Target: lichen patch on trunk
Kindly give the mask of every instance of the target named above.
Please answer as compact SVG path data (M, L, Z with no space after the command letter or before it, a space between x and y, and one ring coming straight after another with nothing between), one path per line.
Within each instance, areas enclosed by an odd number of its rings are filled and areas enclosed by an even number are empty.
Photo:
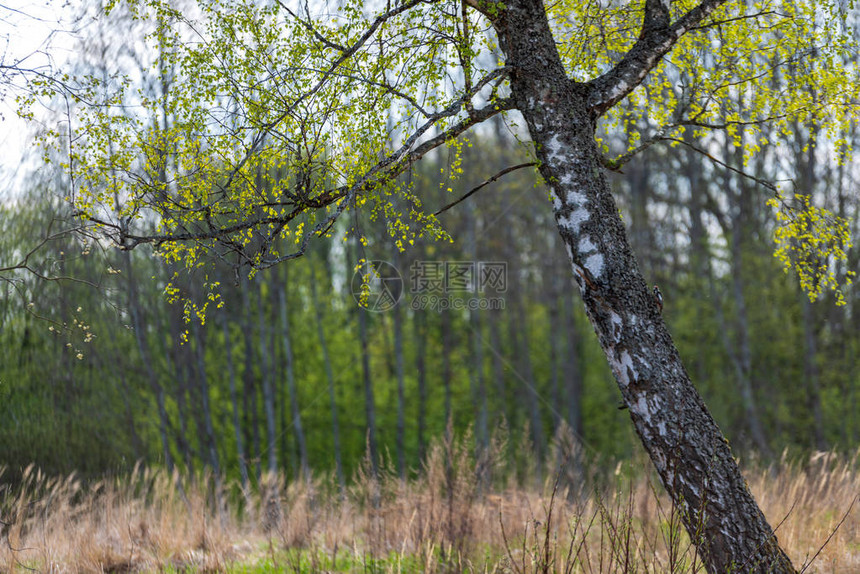
M559 226L567 230L573 235L578 235L581 227L590 217L590 212L582 206L570 212L567 216L562 216L558 218L558 222Z
M599 278L602 276L604 267L604 258L602 254L598 253L586 258L585 265L593 278Z
M634 367L633 360L630 354L627 350L623 350L616 358L610 359L612 368L616 375L618 381L623 387L627 387L632 382L638 380L638 373Z
M593 252L597 250L597 246L591 241L590 237L584 236L580 241L578 247L580 254L587 254Z

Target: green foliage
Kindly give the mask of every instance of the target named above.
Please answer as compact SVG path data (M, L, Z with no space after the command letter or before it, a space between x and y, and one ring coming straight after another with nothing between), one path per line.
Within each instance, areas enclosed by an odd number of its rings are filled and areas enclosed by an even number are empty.
M626 147L608 165L614 165L627 154L656 140L679 145L687 135L700 142L718 129L742 153L743 161L736 169L744 169L754 156L767 153L771 148L789 145L796 125L816 126L823 130L820 143L830 149L833 156L850 155L852 126L857 119L858 73L856 62L856 40L846 11L840 2L762 0L725 3L704 23L687 33L622 105L608 111L604 128L609 134L618 129L627 135ZM561 44L559 48L571 76L584 82L612 68L637 40L645 2L603 3L554 2L548 10ZM775 256L798 275L802 287L814 302L824 289L841 293L833 268L835 262L844 261L848 238L845 220L815 207L791 207L776 193L770 202L781 222L775 233ZM697 2L672 2L673 22L692 8ZM609 142L618 140L606 139L604 150L610 152ZM838 295L837 305L845 301Z
M477 21L462 22L459 3L426 4L414 1L396 9L370 10L361 1L341 3L334 13L298 16L280 2L264 7L250 1L203 2L194 17L179 11L172 3L156 0L130 4L133 17L144 24L147 46L157 54L149 71L160 75L164 86L159 94L136 93L127 81L116 82L105 105L79 108L77 120L86 135L71 152L68 167L79 181L74 203L83 216L101 220L108 213L129 223L157 213L160 252L165 259L196 267L217 244L248 248L262 236L267 241L284 240L280 250L269 245L251 262L257 265L304 248L311 236L331 236L331 223L345 210L366 206L388 222L389 231L401 248L427 234L441 234L436 218L427 214L408 183L391 177L413 162L404 146L408 137L432 127L443 132L462 117L445 111L487 73L475 56L486 46L486 34L466 31L469 27L479 30ZM473 76L453 82L447 71L462 64ZM141 110L132 116L116 112L120 104ZM181 241L182 229L198 235L195 242ZM213 226L226 231L216 237L205 232ZM107 11L121 11L119 3L111 3Z
M836 305L846 305L843 285L850 286L857 272L846 270L844 278L837 277L836 266L847 262L852 243L849 222L825 209L812 205L809 195L798 195L790 203L781 197L768 200L768 205L776 209L778 225L773 233L776 246L774 255L781 263L786 273L793 270L797 275L801 287L807 294L810 301L814 302L827 290L834 291Z
M457 2L407 2L383 9L352 0L329 13L293 14L281 2L264 6L239 0L207 1L182 12L165 0L109 4L108 22L126 22L130 36L146 38L139 71L104 61L80 76L79 100L92 104L69 108L75 137L56 129L44 135L57 148L50 161L73 182L35 190L60 196L74 208L75 217L129 246L143 313L139 333L131 330L125 265L98 243L53 242L37 270L59 267L108 288L104 298L68 282L42 285L30 278L5 282L0 310L0 409L4 460L23 466L35 458L47 469L101 472L138 458L163 463L156 385L164 393L168 453L180 466L209 464L201 398L211 401L211 424L221 468L233 476L240 463L232 420L229 353L239 394L240 434L253 476L265 455L263 380L274 386L279 464L295 477L298 451L284 375L286 353L277 321L279 289L285 284L300 409L313 470L330 471L334 446L325 370L308 281L319 280L324 332L330 351L346 475L359 469L367 444L358 320L349 285L356 261L398 258L407 283L409 264L416 259L505 261L519 285L504 297L507 308L472 321L468 313L422 314L426 351L414 335L419 312L403 308L407 467L418 470L422 446L446 430L444 386L451 385L453 432L464 437L477 420L476 371L484 376L490 425L509 432L507 451L525 478L533 471L531 448L548 446L569 402L564 369L574 367L582 378L582 442L593 457L630 456L636 444L601 352L578 305L564 324L561 311L576 294L546 206L546 191L523 169L469 199L475 210L430 214L493 173L524 158L510 152L509 141L480 132L463 136L478 103L501 106L507 77L486 20ZM860 338L847 324L856 306L856 289L837 270L856 268L857 252L847 220L857 205L836 209L842 183L833 184L834 162L825 161L827 174L794 203L776 197L777 222L761 211L765 200L732 178L745 169L760 181L784 176L784 146L807 149L796 125L817 126L820 154L851 162L850 145L856 85L848 34L833 3L731 2L681 41L641 87L604 119L601 131L607 150L628 151L653 136L696 144L716 161L692 165L703 176L706 246L684 245L692 191L677 182L677 154L648 155L636 188L618 191L624 221L649 230L653 243L638 245L648 277L659 281L667 297L664 312L719 423L742 443L744 421L731 360L740 337L732 282L731 240L742 235L738 266L747 286L754 391L771 437L807 448L813 425L805 394L802 311L795 286L784 279L770 254L752 247L754 237L776 236L778 262L796 272L811 299L834 297L842 327L818 317L816 363L835 366L821 377L827 440L848 445L859 430L841 425L859 383L852 358ZM568 72L582 82L610 68L637 38L643 3L560 3L548 8ZM392 315L368 315L368 347L382 452L397 448L397 389ZM2 206L0 216L10 224L0 241L0 267L11 264L41 238L40 210ZM722 204L750 194L748 222L734 229ZM412 157L417 144L439 135L439 150ZM537 432L527 405L530 391L539 396ZM424 354L424 403L415 364ZM446 357L441 330L449 329L455 342ZM642 213L629 209L635 192L644 194ZM301 252L307 257L283 267L266 268ZM234 274L235 264L257 266L260 272ZM474 233L474 246L430 239L462 239ZM350 235L358 236L358 256L348 254ZM475 339L484 344L482 364L476 364ZM181 316L196 317L199 331L182 324ZM306 249L312 237L337 238ZM692 4L672 2L674 16ZM141 244L152 241L159 263ZM230 345L219 327L227 322Z
M666 138L679 138L691 126L698 137L717 127L724 128L737 145L743 145L746 160L769 142L762 130L788 134L793 121L826 125L830 135L838 134L856 118L855 108L849 104L857 95L856 68L852 65L854 40L839 2L761 0L724 3L705 22L680 38L674 49L652 71L645 82L628 97L630 106L611 110L607 121L637 135L629 144L633 150L643 134L646 138L663 129ZM571 75L581 82L608 71L636 42L642 21L644 1L626 3L560 2L551 4L549 12L561 44L560 51ZM699 2L672 2L672 17L674 22ZM742 129L752 136L742 142L740 135ZM840 138L840 148L849 144Z
M478 121L473 108L479 101L496 106L507 82L488 17L453 0L430 3L414 1L371 8L359 0L339 4L333 11L294 10L280 1L264 6L245 0L205 0L188 9L168 0L108 2L105 18L132 18L135 34L145 38L139 71L109 65L99 73L83 73L73 100L89 104L74 106L69 119L76 136L49 130L44 140L65 148L60 163L76 183L67 198L81 217L128 246L153 241L164 261L198 269L212 253L235 253L238 262L261 268L303 254L312 237L333 237L336 220L351 210L363 210L384 220L395 245L402 250L424 237L449 238L409 178L397 178L428 152L420 149L433 135L449 152L448 178L461 177L464 140L457 137ZM794 125L817 125L836 153L848 153L858 87L851 24L841 2L759 0L725 3L703 23L682 36L641 85L606 115L603 129L628 134L621 156L654 139L680 144L688 131L696 139L720 129L749 163L750 158L787 139ZM645 2L626 3L555 2L547 8L560 51L571 77L584 83L611 69L638 40ZM777 256L796 268L802 284L814 300L823 288L833 288L828 275L809 262L840 254L830 247L844 243L844 229L818 217L814 233L777 232ZM36 97L57 89L43 81L21 105L25 115ZM671 3L671 19L678 20L697 3L691 0ZM133 79L141 73L157 79L158 88L143 90ZM186 308L187 317L205 318L204 304ZM214 300L218 285L208 284Z

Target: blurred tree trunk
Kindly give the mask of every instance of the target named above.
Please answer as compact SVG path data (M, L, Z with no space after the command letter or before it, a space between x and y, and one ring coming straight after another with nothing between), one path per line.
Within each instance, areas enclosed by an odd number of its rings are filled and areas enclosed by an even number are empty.
M532 461L534 465L536 485L543 483L544 446L544 434L539 402L539 396L532 368L529 334L529 322L525 313L526 297L516 269L508 269L508 302L511 307L508 322L510 344L514 351L518 392L516 393L521 405L525 405L528 411L528 417L533 453Z
M258 276L257 280L259 345L260 349L260 366L263 394L263 403L266 421L266 435L267 471L271 473L278 473L277 450L277 440L276 399L273 384L273 378L268 346L266 341L267 327L264 308L266 299L264 295L262 278Z
M240 471L241 486L243 491L247 491L249 480L246 455L244 446L243 433L240 420L240 412L236 384L236 372L233 357L233 348L230 333L229 319L227 313L221 313L220 316L222 326L224 342L224 350L226 357L228 370L229 392L232 411L232 419L236 444L237 458Z
M402 300L390 310L393 314L395 367L397 384L397 408L396 441L397 470L401 480L406 478L405 431L405 410L406 406L403 337L403 304ZM401 259L399 251L395 245L393 256L393 261L396 268L401 269Z
M562 341L559 323L563 320L563 316L559 309L561 301L555 285L556 278L548 274L549 270L545 270L544 278L549 280L550 285L544 289L542 299L546 301L548 317L548 334L549 338L548 345L549 355L550 377L551 412L552 422L554 431L558 431L565 419L560 409L564 403L560 381L562 377L561 373L562 353Z
M315 266L311 264L310 275L310 284L312 303L315 315L318 341L319 341L328 388L332 425L332 431L336 474L341 494L345 492L345 481L342 458L340 429L335 389L335 382L327 342L324 331L324 319L322 305L319 299Z
M580 343L573 307L573 299L568 295L563 297L563 322L565 335L564 339L567 343L563 370L566 387L567 423L573 432L577 441L582 441L584 437L584 431L582 407L583 389L583 379Z
M244 428L250 429L250 438L251 445L250 456L255 466L255 477L259 481L262 475L262 457L257 382L254 371L254 352L252 319L253 311L249 293L251 289L251 282L246 276L241 279L239 290L241 299L240 322L243 337L244 357L243 386L243 416L245 423Z
M122 399L125 412L125 420L128 426L128 431L131 438L135 461L142 461L144 458L144 445L137 431L134 416L134 412L131 405L132 391L126 376L126 368L119 369L119 374L122 391Z
M803 318L804 353L804 372L807 389L807 403L813 419L813 446L822 452L828 449L824 431L824 420L821 402L820 380L817 365L818 355L816 338L815 313L809 297L801 291ZM819 130L813 125L804 127L794 124L795 144L795 159L798 185L797 194L808 197L810 204L814 204L814 193L816 189L816 145ZM804 130L809 129L808 136Z
M746 184L746 179L727 170L723 170L724 189L728 195L728 219L729 229L724 229L729 242L730 254L731 288L736 336L736 341L729 350L736 373L736 382L744 413L744 418L751 440L756 449L767 457L772 456L760 417L753 384L752 353L744 283L745 271L744 262L744 248L749 245L747 240L749 220L752 215L752 191ZM726 163L730 165L734 162L738 169L742 168L742 146L735 148L735 154L731 152L729 137L724 138L724 155ZM743 128L738 136L743 142Z
M455 335L453 329L451 312L449 309L445 309L440 312L440 320L439 325L442 348L442 372L441 372L444 394L444 421L446 432L446 440L450 440L451 437L448 431L453 428L454 422L454 416L452 410L452 381L453 377L451 356L455 345L454 339ZM446 293L441 293L440 298L449 295Z
M624 171L630 196L631 215L630 228L630 243L645 276L654 278L654 266L651 260L657 255L653 239L653 224L650 220L648 209L649 201L651 194L651 162L641 157L639 161L629 162Z
M204 333L196 316L191 318L191 328L193 339L194 364L189 366L189 372L194 373L196 365L196 376L197 382L195 386L199 404L197 411L201 420L200 425L203 431L201 435L201 449L205 449L208 457L208 463L216 477L220 477L220 463L217 448L212 417L209 383L206 371Z
M482 333L481 310L474 306L469 309L469 329L471 333L471 338L473 366L470 372L470 381L475 423L476 457L479 462L484 460L489 445L487 397L484 370L484 347ZM475 298L475 304L480 296L479 257L477 244L478 218L472 202L468 202L463 211L466 218L465 250L473 271L473 289L469 296ZM479 479L483 480L482 473L479 473Z
M844 424L840 425L845 444L857 444L860 440L857 421L854 413L858 412L857 397L856 371L856 363L852 351L852 344L858 337L857 321L850 321L846 306L833 305L831 309L833 316L832 320L839 368L839 391L845 399L842 403L844 408L843 413ZM847 161L837 163L834 187L836 194L837 214L841 219L849 220L848 205L853 192L845 190L853 190L854 184L850 167L846 168ZM858 241L855 239L854 244L848 251L848 261L837 264L837 277L844 277L846 271L857 269ZM851 233L853 238L858 238L857 222L860 218L854 217L854 227ZM851 149L855 149L857 136L853 134L850 137ZM849 325L855 325L854 329Z
M808 389L808 405L813 417L813 433L814 447L820 451L825 451L829 449L824 432L824 420L820 396L820 383L817 365L818 354L816 340L814 308L807 295L801 291L803 314L804 352L804 372Z
M367 454L370 458L371 470L374 478L379 477L379 456L376 429L376 414L375 397L371 373L369 344L367 310L361 305L357 305L360 349L364 387L366 430L366 442ZM358 261L358 241L353 238L354 259L347 257L348 277L352 277L354 270L352 260Z
M193 454L190 444L188 425L188 410L186 398L187 383L185 373L185 362L183 358L183 347L181 343L182 330L181 321L181 311L175 304L168 309L170 335L169 343L165 339L165 355L168 361L168 371L173 374L175 382L175 397L177 404L177 412L179 420L179 432L177 438L177 443L182 453L186 466L186 471L190 474L194 474Z
M505 310L491 311L489 319L489 330L490 348L492 353L491 364L492 377L495 382L495 387L496 400L494 401L496 416L494 423L497 426L504 421L508 425L514 421L509 410L511 406L508 396L503 359L502 325L501 318L504 312L510 310L510 300L506 299Z
M307 446L300 411L297 386L295 380L294 361L289 320L286 285L289 285L288 272L288 266L284 266L285 272L284 284L275 284L279 300L282 341L285 357L285 366L293 429L299 453L299 461L302 478L306 481L310 481L310 470L307 451Z
M546 461L544 453L545 441L543 424L539 400L540 398L532 366L531 355L531 347L529 333L529 323L524 309L525 303L521 300L517 300L515 311L517 320L510 325L518 324L517 329L512 332L512 339L515 343L519 356L518 364L521 369L523 397L528 405L530 426L534 451L536 485L541 485L543 481L543 465Z
M376 432L375 396L374 392L370 366L370 359L367 326L367 312L363 307L359 307L358 313L359 331L364 385L366 428L366 443L374 476L378 476L379 453Z
M427 328L427 311L423 309L415 310L413 324L413 337L415 341L415 365L417 373L418 393L417 433L418 447L418 461L419 465L423 462L426 454L427 441L426 436L427 396L426 380Z
M710 303L719 308L719 302L714 296L715 288L712 276L708 234L704 219L704 213L707 197L705 188L706 183L701 176L703 167L699 155L689 146L681 157L683 174L688 184L690 196L686 203L688 209L690 245L689 251L690 269L693 275L693 284L703 298L706 288L711 288L709 295ZM694 359L696 380L704 380L706 375L705 353L698 353ZM695 311L698 325L704 325L706 304L697 305ZM683 140L693 146L694 141L690 132L685 132ZM700 337L696 340L699 345L706 345L708 341ZM725 331L723 322L720 326L721 331Z
M123 258L125 263L128 293L128 303L131 325L144 370L150 387L156 399L159 424L159 433L162 445L162 453L169 473L173 473L174 463L170 448L168 434L168 417L166 409L164 388L160 383L154 368L144 326L142 309L140 305L136 279L134 273L130 251L124 251Z

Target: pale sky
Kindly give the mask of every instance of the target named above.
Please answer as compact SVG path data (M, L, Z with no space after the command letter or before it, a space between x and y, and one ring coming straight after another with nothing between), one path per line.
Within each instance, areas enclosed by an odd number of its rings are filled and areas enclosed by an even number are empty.
M75 32L70 16L76 7L60 0L44 0L40 2L21 0L0 0L0 63L6 66L16 65L26 69L44 71L61 69L74 44ZM23 170L19 169L25 162L32 145L32 137L35 127L17 117L15 98L20 95L25 80L20 77L12 77L13 88L0 91L0 113L3 117L0 127L0 200L7 200L13 193ZM30 161L27 166L39 165ZM2 79L8 82L11 78L7 77Z

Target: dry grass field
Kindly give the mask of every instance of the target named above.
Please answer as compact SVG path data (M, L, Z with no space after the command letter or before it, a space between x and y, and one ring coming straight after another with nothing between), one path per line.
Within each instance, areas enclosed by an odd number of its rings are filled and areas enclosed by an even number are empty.
M480 486L466 448L437 446L431 454L421 478L404 482L389 473L376 480L361 475L344 494L325 481L286 485L272 477L244 496L235 486L228 488L209 477L185 480L158 470L139 469L131 478L86 483L73 477L49 478L33 468L27 470L21 485L13 488L0 481L0 535L0 572L441 572L686 573L705 572L662 489L631 464L600 476L601 488L575 495L558 487L550 477L542 490L502 485ZM798 568L814 560L806 572L860 573L860 507L853 504L860 491L859 460L821 452L800 462L783 462L766 468L747 465L749 484Z

